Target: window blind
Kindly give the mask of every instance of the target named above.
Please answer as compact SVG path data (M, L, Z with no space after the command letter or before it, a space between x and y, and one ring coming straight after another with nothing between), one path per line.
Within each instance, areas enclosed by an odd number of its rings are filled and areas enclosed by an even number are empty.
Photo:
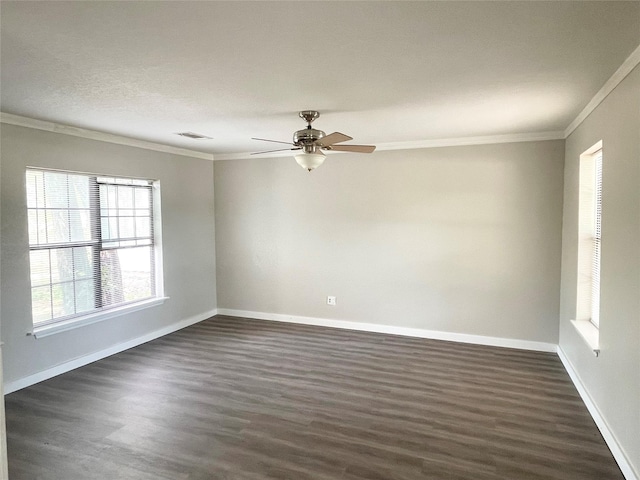
M602 239L602 204L603 152L602 143L599 142L580 156L578 222L576 320L589 322L598 329L600 321L600 282Z
M601 150L594 155L594 208L593 217L594 221L593 232L592 266L591 271L591 320L594 325L599 327L600 300L600 272L601 262L602 206L602 152Z
M26 173L32 308L33 325L48 324L128 303L144 300L155 296L155 279L152 181L114 177L101 177L82 174L34 169L30 168Z

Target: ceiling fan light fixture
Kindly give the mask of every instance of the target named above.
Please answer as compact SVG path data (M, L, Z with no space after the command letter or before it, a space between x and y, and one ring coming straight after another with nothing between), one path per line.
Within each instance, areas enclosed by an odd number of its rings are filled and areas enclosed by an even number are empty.
M309 172L321 165L324 161L326 157L322 152L318 152L306 153L307 152L295 155L295 159L298 164L302 167L309 171Z

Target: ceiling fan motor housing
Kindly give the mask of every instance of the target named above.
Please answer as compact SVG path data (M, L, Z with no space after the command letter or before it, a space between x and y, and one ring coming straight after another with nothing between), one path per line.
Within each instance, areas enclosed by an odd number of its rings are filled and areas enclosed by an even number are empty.
M325 132L323 131L311 128L307 128L302 130L296 131L293 136L293 144L301 146L310 145L322 138L325 137Z

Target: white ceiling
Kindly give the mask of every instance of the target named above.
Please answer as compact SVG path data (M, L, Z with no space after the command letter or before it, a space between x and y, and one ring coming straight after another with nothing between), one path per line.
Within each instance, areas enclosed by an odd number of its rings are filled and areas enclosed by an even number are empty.
M353 136L355 143L383 144L478 136L563 131L640 43L640 2L302 2L183 2L18 2L1 1L1 112L105 132L220 155L269 149L276 145L250 140L251 136L289 141L293 131L305 126L296 113L302 109L318 109L323 116L313 125L329 133L336 130ZM214 140L188 140L173 133L193 130Z

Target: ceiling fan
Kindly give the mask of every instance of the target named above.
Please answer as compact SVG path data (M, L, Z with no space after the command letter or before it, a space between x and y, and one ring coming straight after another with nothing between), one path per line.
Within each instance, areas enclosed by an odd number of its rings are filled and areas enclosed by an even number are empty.
M287 142L258 138L251 138L255 140L292 145L292 148L287 148L251 153L254 154L260 154L290 150L299 150L303 151L295 156L297 163L309 171L313 170L324 162L325 156L322 150L364 153L372 153L376 147L371 145L337 145L347 141L352 140L352 137L336 132L326 135L324 131L312 128L311 123L321 115L318 111L310 110L299 111L299 116L307 122L307 128L294 132L293 137L293 142Z

